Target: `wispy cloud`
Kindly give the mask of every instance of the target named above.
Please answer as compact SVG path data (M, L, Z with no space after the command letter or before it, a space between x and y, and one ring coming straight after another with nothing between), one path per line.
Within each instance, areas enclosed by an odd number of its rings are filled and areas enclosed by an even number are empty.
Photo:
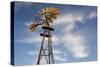
M53 53L56 54L61 54L62 52L63 51L59 50L56 48L57 49L53 49Z
M28 55L32 55L33 56L38 54L38 52L36 51L31 51L27 52Z
M67 55L66 51L59 49L55 48L57 49L53 49L54 59L56 62L67 62Z
M59 62L66 62L67 60L66 58L68 56L66 55L66 57L63 56L61 56L63 54L63 51L60 50L59 49L53 49L53 53L54 53L54 60L58 62L59 61ZM38 57L39 52L38 51L28 51L27 54L35 58ZM41 60L40 62L43 62L41 64L45 64L46 63L46 58L44 57ZM37 62L37 59L34 60L34 63L36 63ZM64 51L65 52L65 51Z
M24 23L26 27L27 25L28 27L33 23L31 20L30 22L26 22Z
M38 56L39 52L35 50L36 51L27 51L27 54L29 58L31 55L32 59L33 57L32 64L36 64L38 59Z
M83 36L79 35L71 34L68 35L65 35L64 38L64 46L72 53L73 57L78 58L84 58L88 56L89 54L88 49L87 51L88 45L86 45L86 43L84 42L86 42Z
M91 12L89 15L90 20L91 19L97 16L97 12Z
M66 58L62 57L58 55L55 55L54 57L56 61L62 62L66 62L67 61Z
M16 39L15 42L20 43L25 43L29 44L36 43L40 43L42 39L36 32L32 33L28 34L30 35L23 37L25 38L20 39ZM33 37L33 35L34 35L34 36Z
M71 52L74 58L83 58L88 57L89 53L88 48L89 50L88 46L89 47L86 42L85 39L85 37L84 36L80 34L80 33L79 31L77 35L75 32L72 32L74 29L76 25L77 21L78 21L82 24L84 24L86 20L88 20L96 17L97 15L95 11L94 11L92 12L91 12L87 14L83 12L79 13L81 12L77 13L79 12L72 13L68 13L67 15L67 13L63 15L60 15L57 20L56 20L54 25L56 26L60 26L61 29L60 29L63 34L64 34L63 37L58 36L58 39L61 39L57 41L60 43L62 43L60 42L64 43L64 45L66 48L67 49Z
M25 3L27 2L15 2L15 12L19 11L21 8L27 8L34 5L33 3L29 2Z
M67 61L66 58L61 56L62 53L63 55L63 52L57 49L55 50L56 49L53 50L54 56L54 60L56 61L63 62ZM30 51L26 53L34 58L37 58L33 60L34 63L38 62L37 61L37 59L39 52L37 51ZM45 64L46 62L46 58L43 56L40 62L42 63L40 64Z
M79 21L80 23L84 23L87 19L91 19L97 16L97 12L95 11L87 12L89 11L87 9L86 11L80 12L67 12L64 14L60 15L57 19L58 20L53 21L55 22L55 25L60 24L60 25L64 24L68 25L66 24L73 24L78 23L75 21ZM88 14L86 13L88 12Z

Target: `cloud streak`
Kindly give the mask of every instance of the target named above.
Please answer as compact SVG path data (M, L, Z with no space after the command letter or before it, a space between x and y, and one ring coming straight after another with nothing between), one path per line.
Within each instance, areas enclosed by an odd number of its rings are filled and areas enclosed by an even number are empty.
M81 23L85 22L87 19L91 19L97 16L97 12L96 11L92 11L94 12L91 12L87 14L83 12L79 13L81 12L77 13L79 12L72 13L74 12L71 13L69 12L63 15L60 15L57 20L53 21L57 24L73 24L77 22L75 21L79 21Z
M39 34L34 34L30 36L28 36L26 37L21 39L15 40L15 42L20 43L24 43L28 44L37 43L41 42L41 37L37 35ZM34 35L34 36L33 37L33 35Z
M85 42L87 42L83 40L85 39L80 35L81 36L73 34L68 34L70 35L65 35L64 38L64 46L72 53L73 57L78 58L84 58L88 56L89 54L89 52L87 50L88 47Z
M58 49L53 49L54 59L56 62L66 62L67 61L66 57L68 56L65 57L61 56L63 53L63 51ZM39 53L38 51L29 51L28 50L27 55L31 56L35 58L37 58ZM45 57L42 57L41 61L39 62L43 62L40 64L46 64L46 60ZM36 63L37 61L37 59L33 59L35 60L32 62Z
M84 24L86 20L88 20L96 17L97 15L98 14L94 11L91 12L87 14L84 12L79 12L71 13L67 13L63 15L60 15L57 20L56 20L54 25L59 26L60 26L61 29L60 29L63 34L64 34L62 38L62 36L58 36L58 39L61 39L59 41L60 43L64 43L64 45L66 48L67 49L71 52L73 57L76 58L85 58L89 56L89 52L88 48L89 50L88 46L89 47L86 42L85 39L85 37L78 32L78 34L77 34L74 32L73 31L76 26L77 21L81 23L82 24Z

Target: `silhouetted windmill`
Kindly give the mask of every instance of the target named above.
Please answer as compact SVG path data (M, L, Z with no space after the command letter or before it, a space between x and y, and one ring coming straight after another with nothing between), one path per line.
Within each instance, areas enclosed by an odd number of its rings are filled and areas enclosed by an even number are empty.
M42 26L43 32L44 33L40 33L40 37L41 35L43 37L41 45L40 50L38 57L37 64L41 64L43 56L45 59L45 61L43 58L43 62L44 61L48 64L54 64L53 50L52 47L52 38L51 40L52 36L52 33L51 32L55 30L49 25L54 22L52 21L55 19L56 19L59 13L58 9L54 7L47 7L45 8L44 8L38 12L38 13L34 18L33 20L35 20L33 21L37 23L32 23L29 28L29 31L32 32L36 30L37 26ZM46 40L46 37L48 41L44 41ZM46 42L48 43L45 43Z

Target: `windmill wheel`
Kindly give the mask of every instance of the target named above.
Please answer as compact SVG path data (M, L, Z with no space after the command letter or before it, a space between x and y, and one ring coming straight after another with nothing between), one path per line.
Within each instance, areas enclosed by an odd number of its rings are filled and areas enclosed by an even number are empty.
M56 19L59 13L59 12L58 8L52 7L47 7L42 9L38 12L38 16L34 19L36 23L37 24L34 23L30 25L29 30L31 32L35 31L37 27L37 26L42 25L46 27L49 27L50 23L53 23L53 20ZM37 23L40 22L42 23Z
M58 8L52 7L48 8L50 7L45 7L47 8L44 8L40 11L38 12L43 16L44 16L46 20L46 23L52 23L53 20L56 19L59 13L59 12Z

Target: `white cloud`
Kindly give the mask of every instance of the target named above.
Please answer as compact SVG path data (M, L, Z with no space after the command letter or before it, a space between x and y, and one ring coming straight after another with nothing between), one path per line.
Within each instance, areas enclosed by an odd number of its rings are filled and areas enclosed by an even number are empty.
M53 49L54 59L56 63L56 61L59 62L66 62L67 60L67 55L66 51L59 49L55 48L57 49Z
M53 53L55 54L59 54L64 53L62 51L57 49L53 49Z
M96 12L94 11L89 13L88 14L84 12L79 12L71 13L67 13L63 15L60 15L56 21L55 21L54 25L56 26L60 26L62 34L63 33L64 34L63 37L59 36L57 36L58 38L58 42L60 43L64 43L64 45L66 48L67 49L71 52L74 58L83 58L88 57L89 53L89 51L87 50L89 46L87 44L85 40L85 37L84 36L79 34L80 33L77 34L74 32L71 31L74 30L75 27L77 22L75 21L78 21L83 24L87 21L85 20L91 19L95 17L96 17Z
M65 13L67 14L61 15L56 19L58 20L53 21L57 24L74 24L76 20L77 21L81 21L79 22L83 21L84 17L84 15L80 14L69 13Z
M95 12L91 12L89 15L90 20L91 19L97 16L97 13Z
M64 24L62 25L66 24L65 25L69 24L73 24L78 23L75 21L80 21L78 22L83 23L88 19L90 19L96 17L97 15L96 11L91 11L93 12L89 12L88 14L85 12L69 12L63 15L59 15L57 19L58 20L53 21L56 23L53 25L57 25L57 24L61 25ZM87 10L87 12L88 12L88 11Z
M42 39L41 38L37 33L33 33L35 34L30 34L30 35L26 37L21 39L15 40L15 42L20 43L25 43L29 44L36 43L40 43Z
M64 33L63 37L60 37L59 35L58 40L59 43L64 43L64 48L65 46L67 50L68 49L70 51L74 58L83 58L88 57L89 53L86 49L88 48L88 45L86 45L85 41L86 43L84 36L82 35L77 34L71 31L75 28L75 24L78 23L75 21L80 21L82 24L84 20L85 21L84 19L86 18L81 14L82 15L78 14L76 15L72 14L68 14L70 15L65 16L67 15L63 16L59 16L61 17L56 21L55 25L56 24L61 26L62 24L62 27L60 27L64 29L61 29L61 33L62 31Z
M89 45L86 45L85 41L86 42L82 36L81 35L77 35L73 34L70 33L69 35L65 35L64 37L64 41L63 39L64 43L63 41L65 47L72 53L73 57L78 58L84 58L88 56L89 54L87 50L88 46Z
M15 42L20 43L25 43L29 44L40 43L42 42L42 37L38 34L40 33L35 32L34 33L30 33L29 35L24 38L20 39L16 39ZM51 39L52 39L52 44L54 45L58 45L58 37L55 35L53 35ZM47 41L48 43L47 38L45 38L45 42L43 43L47 43ZM28 23L27 25L29 25Z
M67 13L63 15L61 15L56 19L58 20L55 20L53 25L55 26L59 26L63 28L62 30L61 28L61 32L67 32L67 33L72 31L75 27L77 22L75 21L79 21L80 23L84 23L84 22L86 19L84 15L85 14L79 13ZM63 29L64 29L64 30L63 31Z
M54 60L57 61L62 62L66 62L67 61L67 57L66 59L67 55L66 56L65 58L63 55L63 51L58 49L53 49L54 56ZM26 53L34 58L37 58L39 53L39 51L30 51L28 52ZM44 57L42 57L41 62L40 60L41 64L46 64L46 58ZM34 62L35 64L37 61L37 59L35 59ZM64 52L65 52L65 51L64 50ZM62 56L61 57L61 55L62 55Z
M37 63L38 57L38 51L29 51L28 50L27 55L32 56L33 60L32 59L33 64L32 62L33 65Z
M36 51L31 51L27 52L28 55L32 55L33 56L38 54L38 52Z
M32 21L30 22L25 22L25 25L29 27L33 22Z
M65 25L64 30L61 31L63 32L70 33L72 30L73 32L73 30L75 26L75 24L70 24L66 26Z
M55 55L54 58L56 61L62 62L66 62L67 61L66 58L62 57L59 55Z
M52 38L52 45L58 45L58 40L59 40L57 36L55 35L53 35Z
M15 2L15 12L19 11L22 7L26 8L30 6L33 6L34 4L30 2L25 3L27 2Z

